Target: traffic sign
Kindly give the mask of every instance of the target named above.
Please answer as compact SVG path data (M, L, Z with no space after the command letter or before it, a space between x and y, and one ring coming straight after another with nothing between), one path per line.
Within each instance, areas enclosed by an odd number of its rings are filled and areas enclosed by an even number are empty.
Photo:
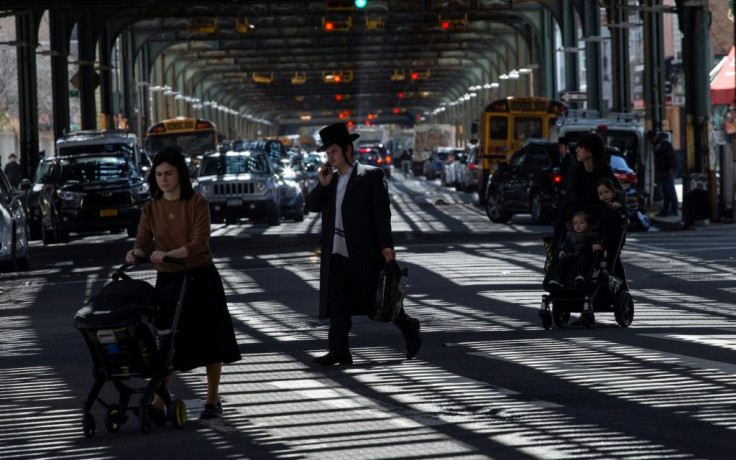
M587 92L565 91L560 93L560 99L564 102L583 102L587 101Z

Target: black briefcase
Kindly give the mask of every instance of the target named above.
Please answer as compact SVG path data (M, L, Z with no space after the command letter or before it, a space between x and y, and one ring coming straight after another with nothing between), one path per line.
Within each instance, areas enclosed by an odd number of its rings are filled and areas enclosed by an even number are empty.
M395 260L391 260L384 265L379 275L378 286L373 310L368 316L373 320L385 322L393 322L398 316L403 307L403 302L407 286L408 272L407 268L400 268L398 264Z

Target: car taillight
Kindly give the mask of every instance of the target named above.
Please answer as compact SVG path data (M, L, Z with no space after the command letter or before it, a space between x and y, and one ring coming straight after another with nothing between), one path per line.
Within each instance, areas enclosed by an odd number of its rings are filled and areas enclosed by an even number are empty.
M392 157L388 155L385 158L386 164L391 164L392 162Z
M562 176L560 172L552 171L554 172L550 172L549 175L550 179L556 184L560 184L562 180Z
M619 181L626 182L636 182L637 180L637 175L634 173L618 173L620 174L616 174L616 176Z
M383 158L379 157L377 157L376 162L376 163L380 165L381 164L383 163Z
M477 169L477 165L474 163L469 163L468 165L468 169L471 171L475 171Z

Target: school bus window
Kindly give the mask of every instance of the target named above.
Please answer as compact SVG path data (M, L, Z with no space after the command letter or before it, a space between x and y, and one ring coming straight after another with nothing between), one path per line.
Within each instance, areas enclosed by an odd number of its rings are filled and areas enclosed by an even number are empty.
M490 138L493 140L504 140L507 138L508 124L508 117L491 117L490 122Z
M520 140L524 140L530 138L540 138L544 137L542 128L543 124L541 118L535 117L516 117L514 121L514 127L515 139Z

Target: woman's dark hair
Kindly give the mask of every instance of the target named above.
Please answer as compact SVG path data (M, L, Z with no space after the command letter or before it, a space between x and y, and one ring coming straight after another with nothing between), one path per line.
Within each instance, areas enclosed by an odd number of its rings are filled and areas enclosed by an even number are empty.
M599 180L596 185L596 191L599 186L604 186L610 190L614 192L614 196L618 195L618 191L612 180L609 178L604 177Z
M582 147L590 151L593 160L594 170L599 172L609 166L609 161L604 142L600 135L593 133L587 133L580 136L577 143L577 147Z
M154 199L160 198L163 194L156 181L156 168L163 163L168 163L176 168L179 176L180 191L180 195L183 200L189 200L194 194L193 188L189 177L189 173L185 158L182 152L178 148L169 147L161 150L156 153L152 161L153 164L148 177L148 182L151 194Z
M355 149L353 144L350 140L345 142L339 142L336 144L340 147L346 162L352 166L355 161ZM351 150L352 162L351 160L347 158L346 151L348 146L352 147L351 148Z

